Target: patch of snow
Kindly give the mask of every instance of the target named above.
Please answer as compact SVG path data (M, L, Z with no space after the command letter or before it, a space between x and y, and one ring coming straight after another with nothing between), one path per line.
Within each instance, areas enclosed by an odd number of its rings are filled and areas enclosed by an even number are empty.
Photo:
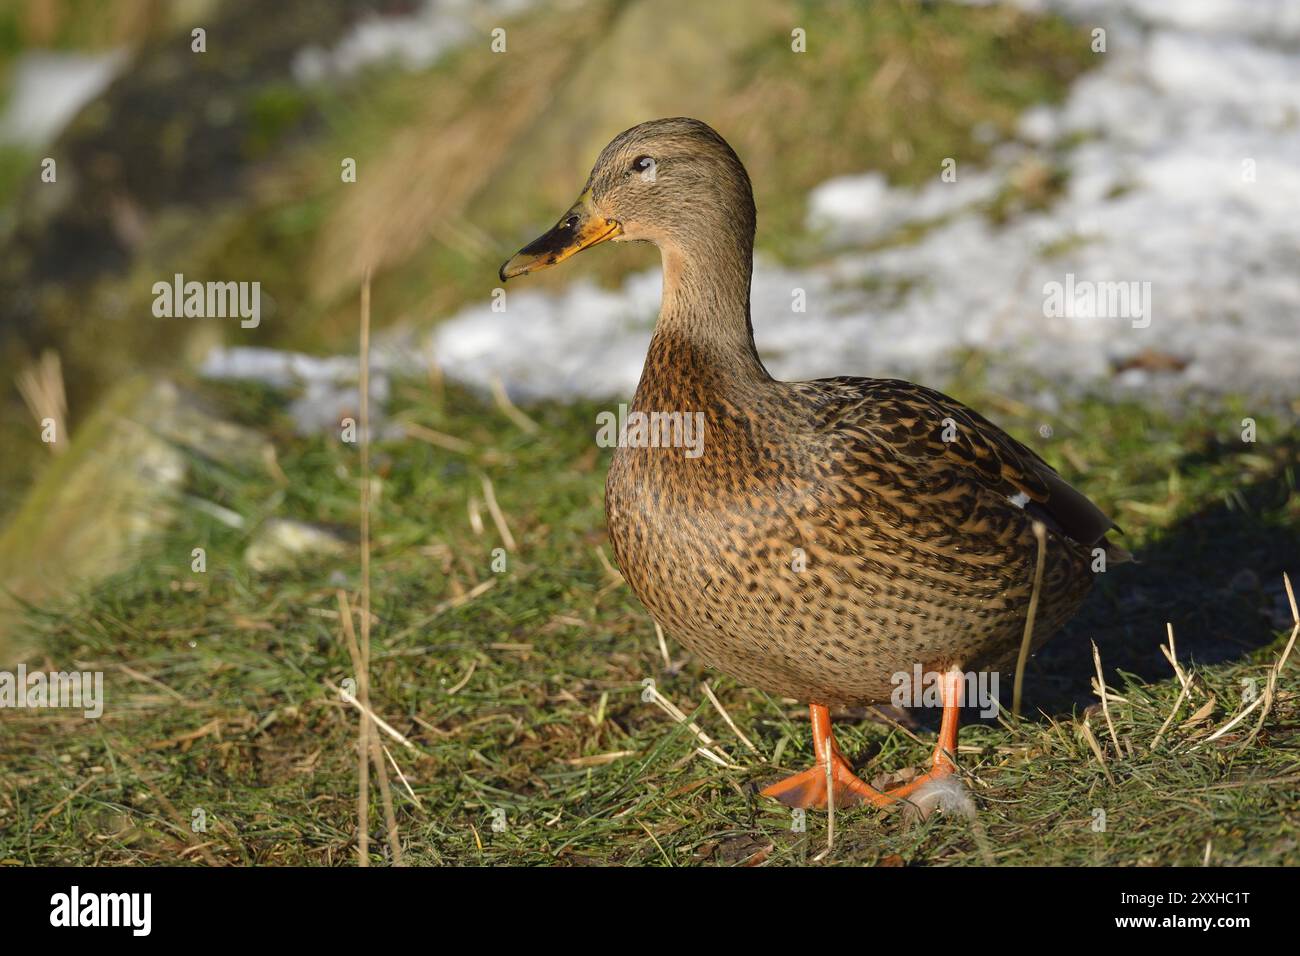
M752 305L756 342L773 373L786 379L852 373L934 380L967 348L987 353L995 385L1015 389L1027 370L1065 389L1083 387L1177 395L1190 391L1295 397L1300 345L1300 6L1280 0L1042 0L1021 6L1049 9L1107 30L1107 49L1097 67L1077 80L1061 107L1038 106L1023 114L1020 141L1000 144L985 171L959 166L957 182L934 181L920 190L891 189L877 173L835 179L812 191L809 224L828 239L826 259L813 269L789 270L756 261ZM484 386L498 375L522 397L625 396L634 390L658 305L658 269L629 277L619 290L601 290L581 281L556 294L510 288L507 312L469 307L433 330L431 347L449 375ZM1067 189L1047 209L1024 212L996 225L979 208L1029 162L1064 167ZM1099 317L1094 307L1054 316L1046 306L1053 284L1093 285L1112 282L1150 284L1149 322L1130 313ZM863 249L914 223L930 226L917 243ZM1173 356L1183 370L1155 371L1140 367L1142 354ZM806 313L792 310L794 289L806 293Z
M432 65L446 51L467 41L481 31L487 43L487 30L481 25L495 26L494 19L503 19L527 8L533 0L426 0L408 14L366 13L330 50L314 45L298 52L291 68L299 83L310 84L329 79L349 76L374 63L394 63L406 70L417 71Z
M581 279L554 295L530 290L508 290L507 311L496 312L488 305L469 307L454 320L456 327L449 335L436 331L431 350L443 369L460 379L487 385L496 374L517 394L527 398L582 395L617 395L639 377L659 303L663 280L658 270L631 275L618 291L603 290ZM541 356L544 366L527 373L528 356Z
M0 122L0 140L39 147L53 140L85 105L107 88L126 62L125 54L119 51L102 54L92 54L34 51L23 53L14 64L8 105Z
M220 347L209 350L200 366L199 373L210 380L251 381L295 393L287 410L300 434L315 434L340 428L344 417L356 417L359 409L358 362L354 356L319 357L256 347ZM376 349L371 362L369 389L372 411L372 424L378 423L382 432L382 412L391 392L391 373L408 365L404 358L388 350Z
M903 225L939 220L993 199L1002 185L1002 176L981 172L965 172L949 183L938 179L917 191L889 188L882 174L874 173L834 178L815 188L809 195L808 227L824 233L833 244L862 243L883 239Z

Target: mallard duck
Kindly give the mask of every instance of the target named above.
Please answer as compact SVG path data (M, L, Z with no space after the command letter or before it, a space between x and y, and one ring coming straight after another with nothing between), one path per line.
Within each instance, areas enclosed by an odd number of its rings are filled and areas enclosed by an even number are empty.
M499 270L502 281L549 267L605 240L652 242L662 252L663 300L632 409L675 425L684 414L704 423L699 454L674 446L668 433L619 442L606 481L606 515L613 548L626 581L657 622L712 667L772 694L809 702L816 764L762 791L794 807L824 806L831 787L835 806L889 804L954 773L959 709L970 676L1013 666L1020 648L1038 560L1037 521L1046 528L1046 548L1031 647L1042 645L1075 612L1091 586L1096 555L1124 556L1105 536L1115 525L1038 456L982 416L939 391L904 381L843 377L788 383L769 376L754 343L749 306L756 210L747 171L723 137L698 119L674 118L645 122L616 136L601 152L578 200L554 227L510 258ZM935 676L944 710L929 771L896 789L880 791L858 778L834 741L829 709L888 702L899 680L919 672Z

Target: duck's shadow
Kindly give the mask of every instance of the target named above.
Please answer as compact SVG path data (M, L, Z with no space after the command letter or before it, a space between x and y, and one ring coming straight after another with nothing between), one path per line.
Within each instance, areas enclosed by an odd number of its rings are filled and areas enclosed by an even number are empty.
M1281 574L1290 573L1294 587L1300 587L1300 536L1283 521L1284 509L1294 507L1296 464L1300 443L1289 443L1281 464L1249 483L1224 489L1220 499L1183 518L1136 551L1137 562L1112 566L1100 579L1077 616L1027 664L1022 714L1067 716L1099 702L1090 685L1095 673L1091 642L1096 642L1108 686L1122 687L1121 671L1147 683L1171 679L1174 673L1159 647L1167 641L1167 625L1172 623L1180 665L1196 667L1234 660L1270 643L1293 624ZM1187 453L1178 464L1182 471L1225 456L1223 449L1203 448ZM937 726L937 715L921 709L909 711L908 717L924 727ZM1003 674L999 694L1003 706L1010 707L1013 674ZM965 708L962 723L980 721L977 709Z
M1296 449L1288 444L1286 460L1253 482L1224 489L1218 501L1194 511L1136 552L1137 562L1113 566L1103 576L1076 618L1030 662L1026 670L1023 713L1065 714L1098 702L1089 684L1095 673L1091 642L1097 645L1108 685L1118 686L1120 670L1145 682L1170 679L1173 672L1159 647L1167 641L1167 624L1172 624L1180 664L1202 666L1239 658L1271 642L1292 623L1281 575L1300 571L1300 537L1281 519L1294 494ZM1178 464L1181 472L1224 454L1223 449L1209 448L1188 452Z

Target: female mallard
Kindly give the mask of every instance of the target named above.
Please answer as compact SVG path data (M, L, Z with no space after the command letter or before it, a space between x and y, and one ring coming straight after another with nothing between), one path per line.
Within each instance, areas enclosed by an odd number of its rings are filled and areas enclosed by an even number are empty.
M728 144L708 125L686 117L647 122L618 135L600 154L581 197L557 225L502 265L502 280L545 268L606 239L653 242L661 250L664 278L661 310L633 406L657 425L703 421L702 449L672 447L672 430L634 436L615 452L606 485L606 513L614 550L627 581L657 622L714 667L768 692L809 701L818 765L763 790L793 806L824 806L829 776L835 781L835 805L889 803L952 771L964 675L995 671L1014 661L1021 643L1037 560L1036 519L1049 530L1032 646L1040 646L1075 612L1091 585L1093 548L1107 549L1112 521L1033 453L971 409L936 391L902 381L843 377L796 383L773 380L755 351L749 307L755 208L747 172ZM938 677L944 713L930 772L885 793L856 778L831 735L828 707L883 702L915 668Z

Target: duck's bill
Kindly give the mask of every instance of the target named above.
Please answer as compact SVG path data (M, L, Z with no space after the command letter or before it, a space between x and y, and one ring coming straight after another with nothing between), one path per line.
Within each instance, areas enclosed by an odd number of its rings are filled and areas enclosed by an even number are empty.
M522 249L501 266L499 274L502 281L553 266L582 250L618 236L621 232L621 225L615 221L604 219L591 209L584 196L563 216L558 224Z

